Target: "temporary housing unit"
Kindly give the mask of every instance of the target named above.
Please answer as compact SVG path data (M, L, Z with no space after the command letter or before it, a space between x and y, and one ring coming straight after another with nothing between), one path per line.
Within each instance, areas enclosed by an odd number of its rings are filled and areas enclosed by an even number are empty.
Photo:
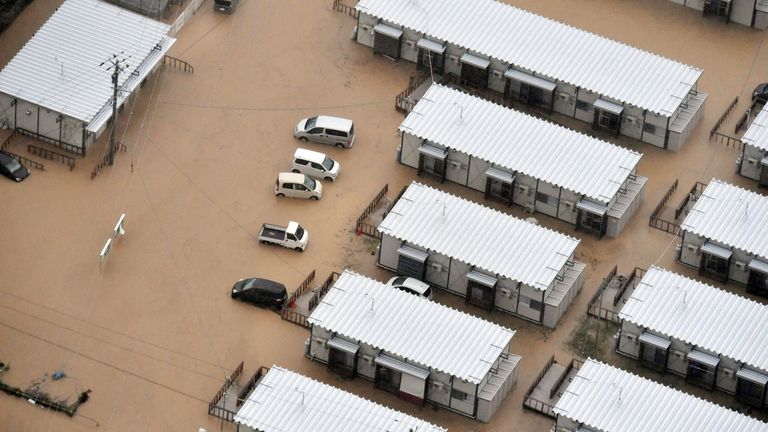
M738 172L743 176L758 181L759 186L768 186L768 110L764 106L741 139L742 145L742 153L738 161Z
M446 432L445 428L438 427L427 422L373 402L329 385L320 382L278 366L272 366L269 370L257 383L234 417L234 422L239 425L237 431L280 432L355 432L362 431L421 432Z
M403 275L417 278L449 292L464 297L467 303L490 310L497 309L551 328L555 326L583 286L585 264L575 261L574 254L579 240L418 183L412 183L377 228L382 235L378 259L378 265Z
M677 151L703 116L707 95L696 90L701 70L644 51L493 0L360 0L355 9L359 12L356 41L373 49L374 53L413 62L435 74L453 74L468 86L489 88L513 99L573 117L605 129L664 148Z
M646 178L637 176L637 165L642 155L543 120L538 119L448 87L433 84L400 126L401 136L400 163L419 169L419 174L426 173L464 185L510 204L515 203L522 206L531 213L537 211L573 224L579 229L613 237L617 236L643 201Z
M756 432L768 432L768 425L757 420L713 403L592 359L588 359L569 383L567 389L554 407L554 411L557 416L557 432L719 432L723 431Z
M106 0L111 3L119 5L125 8L153 18L160 19L168 8L171 1L169 0ZM177 4L181 1L174 0L173 4Z
M709 16L720 17L729 22L735 22L743 25L760 29L766 29L768 26L768 1L764 0L672 0L673 2L701 11L703 16Z
M683 232L678 258L680 262L699 268L699 273L725 282L732 281L747 287L747 291L764 296L768 295L768 198L758 194L721 181L713 179L705 189L681 225Z
M66 0L6 66L0 73L0 127L21 129L23 133L56 143L81 154L85 153L86 147L100 136L112 116L112 100L113 92L111 59L124 60L125 69L119 75L118 108L123 105L150 73L161 66L163 57L176 40L168 36L169 26L138 14L99 0Z
M328 364L328 368L350 376L358 376L374 381L375 386L416 403L438 405L484 422L489 421L516 382L518 357L508 351L514 331L394 288L346 270L333 285L309 318L311 333L306 349L310 358Z
M737 399L757 407L766 406L766 385L768 381L768 306L738 296L660 268L652 267L644 276L620 312L621 325L616 349L619 353L638 359L640 363L662 372L670 372L686 377L687 381L709 389L715 388L736 395Z

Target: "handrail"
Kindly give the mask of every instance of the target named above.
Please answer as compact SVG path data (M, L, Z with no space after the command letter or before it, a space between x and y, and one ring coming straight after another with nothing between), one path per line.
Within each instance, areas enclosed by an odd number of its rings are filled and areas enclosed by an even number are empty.
M533 392L538 385L551 367L556 362L553 354L547 362L533 382L525 394L524 399L528 398Z
M676 235L680 235L681 229L679 225L673 222L667 221L663 219L659 216L667 202L678 187L679 179L676 179L672 184L652 213L649 219L649 226Z
M259 368L240 391L237 396L236 405L238 407L242 405L248 395L255 387L258 382L269 370L269 368L264 366L260 366Z
M0 146L0 150L4 150L15 138L17 134L17 132L15 128L11 133L3 142Z
M229 421L233 421L235 413L225 408L216 406L221 399L226 393L228 389L232 386L243 371L244 362L241 361L232 373L225 378L225 382L208 405L208 414Z
M12 152L3 149L3 152L11 156L19 161L23 165L44 171L45 170L44 165L38 162L24 157Z
M107 166L109 162L109 154L107 151L102 157L100 161L94 168L91 173L91 178L92 180L101 172L103 168ZM115 143L115 152L119 151L123 153L127 151L127 147L119 141Z
M283 309L294 307L293 306L295 302L308 288L310 283L314 280L316 273L317 272L313 269L297 288L297 289L293 291L283 306Z
M715 135L726 118L731 112L738 102L738 96L736 96L726 109L724 113L720 116L711 129L709 135L710 140Z
M352 6L347 5L341 2L341 0L333 0L333 10L344 13L354 18L358 18L358 11Z
M63 150L67 152L75 154L79 156L85 156L85 148L77 146L52 138L46 136L20 127L16 127L15 131L23 135L29 136L43 142L50 144Z
M182 70L183 72L194 73L194 67L189 63L185 61L171 56L166 54L163 58L163 65L165 66L169 65L176 69Z
M414 107L416 103L408 100L408 97L426 81L430 76L428 73L422 72L416 77L411 79L408 86L395 97L395 110L404 114L408 115Z
M711 140L714 135L715 142L722 145L723 143L727 147L731 148L732 147L738 150L740 150L743 144L741 140L737 138L717 132L713 132L710 138Z
M316 289L311 299L310 297L308 312L309 310L310 314L317 306L333 284L338 278L340 274L336 272L332 272L318 289Z
M376 231L376 227L364 222L367 217L377 208L388 192L388 184L385 184L383 188L379 191L357 219L355 229L358 235L363 234L380 239L380 234Z
M51 160L62 163L68 166L70 171L74 169L75 163L75 159L69 156L46 149L42 147L36 146L29 143L27 147L28 152L46 159Z
M692 196L698 197L703 191L707 185L707 184L697 181L684 198L679 206L675 209L675 220L678 220L681 214L687 213L685 210Z

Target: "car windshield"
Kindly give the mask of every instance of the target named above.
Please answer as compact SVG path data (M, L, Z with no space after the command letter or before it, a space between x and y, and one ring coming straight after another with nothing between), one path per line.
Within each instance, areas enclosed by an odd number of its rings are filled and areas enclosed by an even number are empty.
M307 130L309 130L315 127L317 122L317 117L312 117L307 119L304 129Z
M303 184L310 190L315 190L316 185L316 181L309 177L305 177L305 180Z
M11 158L9 162L6 165L10 172L14 172L21 168L21 164L15 158Z
M393 285L400 285L408 278L406 277L400 276L402 277L398 277L393 281Z
M424 297L431 297L431 287L425 290L423 294Z
M323 168L327 171L331 171L334 165L334 161L328 157L326 156L322 163Z
M300 226L298 226L296 230L296 238L300 240L304 235L304 229Z

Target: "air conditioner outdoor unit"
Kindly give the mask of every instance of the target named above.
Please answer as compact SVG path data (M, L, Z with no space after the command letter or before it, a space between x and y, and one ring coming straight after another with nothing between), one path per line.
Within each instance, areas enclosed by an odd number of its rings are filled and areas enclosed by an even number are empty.
M442 390L444 386L443 383L435 381L434 380L431 384L433 389L438 390Z
M529 188L528 186L524 185L519 185L519 189L521 193L526 194L528 194Z
M627 332L624 332L624 334L628 341L629 340L634 340L635 338L635 334Z
M461 163L457 161L449 161L450 165L454 168L457 169L461 168Z
M414 42L409 40L406 40L405 43L405 45L409 47L413 47L414 46Z
M753 165L757 163L758 162L756 158L750 158L752 157L748 158L747 157L747 161L748 163Z
M574 203L570 201L565 200L564 199L563 204L566 208L572 208L574 205Z
M450 62L457 63L459 62L459 57L454 55L449 55L448 58Z
M722 370L723 375L727 377L733 377L734 375L734 373L732 369L724 368Z
M436 263L430 263L431 267L434 271L441 272L442 272L443 268L444 267L440 264Z
M326 339L319 337L315 337L314 340L317 343L323 346L327 343Z
M562 100L567 100L571 97L570 96L568 93L564 92L560 92L559 94L558 92L558 97Z
M685 247L691 252L695 252L698 253L698 246L697 246L693 244L689 244Z
M740 270L744 270L746 266L746 263L741 261L735 261L734 264L736 268Z
M510 290L506 288L502 288L499 290L501 295L507 297L511 297L511 290Z
M503 74L501 71L493 70L492 73L494 77L498 78L502 78Z
M362 355L361 358L363 361L364 362L370 365L373 365L374 361L374 357L367 355Z
M675 357L680 359L684 358L685 354L684 352L677 350L673 350L673 353Z
M631 124L635 124L637 120L636 119L635 117L631 116L626 116L625 118L626 122Z

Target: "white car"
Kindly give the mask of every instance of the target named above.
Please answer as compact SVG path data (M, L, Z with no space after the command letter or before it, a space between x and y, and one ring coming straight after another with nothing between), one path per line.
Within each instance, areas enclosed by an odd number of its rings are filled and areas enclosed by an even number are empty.
M317 180L315 180L303 174L291 173L279 173L278 177L275 184L275 195L279 197L291 197L318 200L322 197L322 184Z
M400 290L432 300L432 291L430 285L415 278L402 276L398 276L391 279L387 282L387 285Z
M335 181L340 171L340 164L326 155L322 153L300 148L297 148L294 154L292 166L292 172L297 173L301 173L318 179L322 179L331 182Z
M294 130L294 137L302 141L310 141L333 145L339 148L351 148L354 142L355 134L353 121L348 119L321 115L300 120Z

